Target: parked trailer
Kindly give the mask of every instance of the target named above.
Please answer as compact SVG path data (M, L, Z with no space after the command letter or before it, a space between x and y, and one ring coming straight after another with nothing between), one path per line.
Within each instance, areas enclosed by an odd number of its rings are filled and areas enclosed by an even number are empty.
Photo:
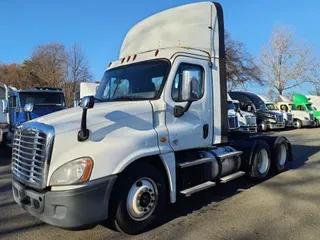
M41 149L36 155L31 151L29 157L18 154L12 158L13 194L16 202L34 216L50 224L65 228L77 228L109 219L119 230L129 234L136 234L145 230L159 217L165 215L165 207L168 202L175 203L179 194L187 197L198 192L235 179L247 174L257 180L264 180L268 175L270 168L277 172L281 172L285 169L287 162L292 160L291 144L285 137L261 136L253 137L249 134L228 135L227 97L225 69L224 27L222 9L218 3L203 2L178 7L153 15L134 26L127 34L122 45L119 59L109 64L95 96L84 97L81 101L81 108L72 108L65 110L62 114L56 113L22 124L15 132L16 136L23 139L22 143L13 145L13 152L25 147ZM36 170L19 164L30 163L36 159L38 163ZM23 136L32 137L30 141Z
M316 110L320 110L320 96L312 95L307 95L308 100L312 105L315 109Z

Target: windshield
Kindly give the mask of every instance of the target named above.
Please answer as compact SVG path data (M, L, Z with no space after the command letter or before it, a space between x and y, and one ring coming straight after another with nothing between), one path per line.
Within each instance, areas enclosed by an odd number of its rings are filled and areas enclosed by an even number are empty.
M20 103L22 107L29 103L33 103L36 106L45 106L49 105L58 106L65 106L65 102L63 93L59 92L60 93L44 92L21 92L19 93Z
M236 109L233 103L232 102L228 102L228 110L235 110Z
M277 110L274 105L275 104L270 103L268 104L266 104L266 105L269 111L270 110Z
M166 61L160 60L158 61L151 61L133 65L129 65L124 67L117 68L106 71L99 87L96 95L96 99L103 101L124 101L145 100L154 99L160 95L161 88L164 83L166 74L170 65Z
M290 109L293 110L297 110L297 108L295 104L289 104Z
M306 104L307 109L311 111L314 110L311 104Z
M261 101L257 102L256 102L255 106L258 108L256 109L263 110L267 111L268 109L265 103Z

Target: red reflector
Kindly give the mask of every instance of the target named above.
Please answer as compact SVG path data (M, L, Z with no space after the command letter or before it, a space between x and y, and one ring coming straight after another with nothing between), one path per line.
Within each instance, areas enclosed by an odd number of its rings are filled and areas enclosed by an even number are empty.
M137 56L138 55L134 55L133 60L134 62L135 60Z
M127 59L127 61L128 63L130 59L130 55Z
M159 51L160 50L156 50L155 55L156 57L158 55Z

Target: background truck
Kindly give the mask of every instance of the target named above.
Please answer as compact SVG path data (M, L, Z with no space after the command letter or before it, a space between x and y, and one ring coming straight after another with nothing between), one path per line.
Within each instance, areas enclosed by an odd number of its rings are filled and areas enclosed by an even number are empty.
M15 90L14 88L10 87L5 84L0 84L0 144L3 143L5 143L6 135L8 134L9 130L9 116L6 110L7 108L7 100L10 93L11 92Z
M236 100L231 99L228 93L228 118L230 119L229 115L235 115L237 116L238 124L238 129L241 131L253 133L256 133L257 131L257 124L256 117L254 114L243 111L240 108L240 102Z
M307 98L308 100L312 105L315 109L313 110L320 110L320 96L312 95L307 95Z
M244 134L229 135L228 125L223 13L220 4L209 2L186 5L168 10L152 16L135 25L127 34L122 45L119 59L110 63L95 96L84 97L81 101L81 106L44 116L20 125L16 130L12 153L13 193L16 202L34 216L47 223L65 228L76 228L100 222L107 219L121 231L131 234L137 234L145 230L160 217L165 215L165 205L176 202L178 194L187 197L198 192L235 179L247 174L257 181L267 178L270 169L278 173L284 170L288 161L292 160L291 144L286 138L280 137Z
M269 111L277 113L282 113L284 117L285 122L285 126L288 127L292 127L293 125L293 118L292 113L284 111L283 112L279 110L274 102L273 102L265 96L263 95L258 95L264 102Z
M295 104L287 98L283 96L281 96L279 97L283 100L282 101L275 104L277 108L278 109L282 112L289 112L292 114L293 118L293 127L298 129L302 127L314 127L315 125L315 123L313 113L312 113L305 111L298 110Z
M264 101L257 95L252 93L246 92L239 92L235 91L233 92L229 92L230 97L239 101L240 103L241 110L253 113L255 114L257 118L258 128L260 131L266 131L269 129L281 129L285 128L285 123L284 118L282 113L274 112L270 111L267 107Z
M14 89L8 93L8 100L3 100L4 104L8 108L2 111L8 115L9 125L9 131L6 138L7 145L11 146L13 134L17 126L26 121L55 112L60 110L65 109L66 105L64 96L63 92L59 89L53 88L38 88L30 90L20 90ZM29 108L27 113L24 108L27 104Z
M93 83L84 82L80 83L80 90L75 92L74 95L74 107L79 106L80 102L81 99L86 96L91 96L96 94L97 89L99 85L99 83Z
M320 111L313 108L312 103L309 102L307 97L305 95L299 94L293 94L292 96L292 100L295 104L298 110L303 111L310 112L308 113L313 113L314 119L314 127L319 127L320 125Z

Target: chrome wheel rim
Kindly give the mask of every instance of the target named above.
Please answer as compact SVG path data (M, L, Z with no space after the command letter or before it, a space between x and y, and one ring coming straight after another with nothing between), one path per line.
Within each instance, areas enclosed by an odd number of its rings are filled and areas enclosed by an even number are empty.
M146 178L141 178L133 184L129 191L127 198L127 210L131 218L137 221L142 221L146 219L151 216L155 209L157 204L158 198L158 191L157 187L155 183L152 179Z
M263 174L267 171L269 164L268 154L266 150L264 149L262 149L258 154L258 171L262 174Z
M281 144L279 154L279 165L283 166L285 164L287 157L287 150L285 145L283 144Z

